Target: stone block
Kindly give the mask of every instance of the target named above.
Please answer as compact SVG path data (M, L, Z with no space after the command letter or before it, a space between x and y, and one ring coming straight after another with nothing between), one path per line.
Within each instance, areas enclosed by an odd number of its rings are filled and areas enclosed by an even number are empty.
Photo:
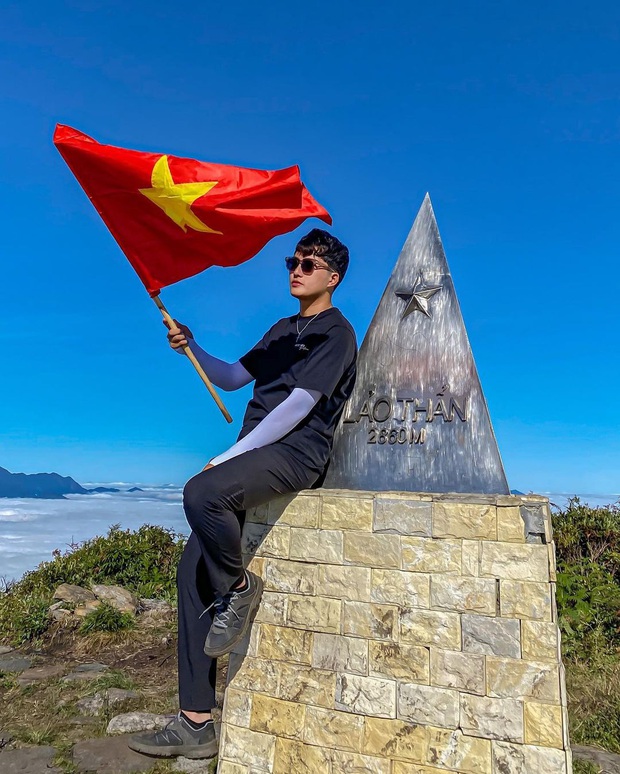
M464 733L468 735L492 739L523 743L524 737L523 703L514 699L504 699L492 698L467 694L460 694L460 726Z
M524 710L525 730L525 742L528 744L563 749L563 715L562 706L526 701Z
M548 661L559 662L559 633L557 624L546 621L521 621L521 639L523 647L523 657L535 661Z
M566 759L564 752L556 749L540 747L529 745L519 745L493 740L492 745L493 771L499 774L557 774L567 774Z
M371 602L394 604L404 607L413 607L428 608L430 601L430 575L416 572L405 572L398 570L373 569L371 581Z
M373 500L354 497L335 497L324 495L322 499L321 528L326 529L338 529L359 530L371 532L373 524Z
M249 728L252 705L252 701L254 694L250 692L237 690L230 686L225 690L223 712L226 717L227 722L237 726Z
M331 771L331 751L320 747L282 738L276 740L273 774L326 774Z
M371 640L368 644L369 650L369 674L373 676L429 684L429 652L427 648L415 645Z
M341 623L341 600L335 599L290 595L288 603L287 622L288 624L319 632L340 633Z
M441 501L434 501L433 506L433 537L442 538L446 537L493 540L497 540L497 525L496 506L488 504Z
M490 576L501 579L549 582L548 546L531 544L497 543L483 543L480 564L480 572L482 576Z
M337 678L336 689L335 708L341 710L363 715L392 718L396 717L396 685L395 681L367 677L359 675L339 674Z
M424 646L430 646L434 645L438 647L453 650L461 649L461 625L459 613L417 609L409 610L403 610L400 616L400 635L403 641Z
M522 698L527 697L544 701L560 703L559 687L559 674L557 666L548 663L487 656L487 694L492 697L501 698Z
M239 690L248 690L275 695L278 683L278 663L268 660L244 656L232 653L229 660L227 684Z
M453 573L460 574L462 567L462 548L461 541L447 539L443 540L437 540L432 538L403 536L401 540L402 562L402 569L422 573Z
M273 770L273 765L276 741L275 737L270 735L235 726L223 726L222 737L220 741L220 758L260 770L269 772Z
M550 525L546 524L546 515L543 503L536 503L533 502L520 505L520 513L525 526L526 542L537 543L541 543L550 542L551 538L550 531Z
M403 761L394 761L393 763L392 774L445 774L446 770L428 766L408 763Z
M365 722L362 751L367 754L390 758L403 758L407 760L423 763L426 759L427 749L427 727L398 719L389 719L366 717Z
M416 684L398 683L398 706L397 713L399 718L426 725L440 726L451 729L457 728L459 721L459 695L457 691L431 686Z
M541 583L507 580L500 580L500 609L502 617L517 618L551 621L552 617L551 585L547 583Z
M254 694L252 703L250 725L252 730L274 735L280 737L300 738L303 732L306 708L303 704L279 699L259 694Z
M262 578L264 578L264 568L265 558L256 556L251 554L245 554L242 558L244 565L246 568Z
M252 508L246 510L245 523L250 523L265 524L267 523L269 508L269 503Z
M271 501L268 505L267 523L307 528L318 528L321 499L319 495L298 494L292 497L290 495Z
M377 534L357 532L345 532L344 537L344 557L345 563L380 568L400 568L401 563L400 536L388 534Z
M430 685L452 688L469 693L484 695L486 691L485 676L485 656L476 654L430 648Z
M260 604L254 620L258 623L262 622L279 625L284 625L286 621L286 616L288 604L288 595L282 593L274 592L264 591L261 598Z
M557 580L556 552L555 543L551 541L547 546L549 566L549 576L551 581L556 582Z
M328 634L316 633L314 637L314 645L312 653L312 667L329 670L336 672L346 672L367 675L369 666L368 649L368 642L360 638Z
M313 638L312 632L301 629L261 624L261 634L258 646L258 657L269 660L290 661L310 665L311 661Z
M334 750L332 754L332 771L341 774L390 774L391 770L390 761L379 758L349 752L345 752L338 750Z
M448 769L457 771L463 774L492 774L492 756L490 740L464 735L460 729L452 730L451 731L437 728L429 728L427 762L441 769Z
M311 563L316 562L334 564L341 564L343 560L343 532L335 530L330 530L291 528L290 547L290 558Z
M459 612L484 614L491 616L495 616L497 603L496 585L494 579L486 578L461 577L434 575L431 580L431 592L430 603L431 607L436 609L453 610Z
M464 614L461 619L462 627L462 648L464 652L520 658L521 654L520 635L520 620L512 620L505 618L494 618L486 616L470 615Z
M313 707L308 707L306 711L306 718L303 738L305 742L332 749L348 750L358 753L362 748L362 736L364 729L364 717L350 713Z
M371 572L370 568L345 565L333 565L325 564L318 566L318 577L317 594L321 596L333 597L341 599L370 602Z
M497 539L502 542L508 542L525 543L525 525L518 505L512 506L501 506L497 508L497 526L498 534Z
M381 639L388 640L395 639L397 635L398 608L394 606L350 601L343 601L343 634L373 639Z
M218 765L218 774L250 774L250 771L247 766L238 764L228 761L223 760L219 760Z
M242 535L242 552L248 554L254 554L258 556L272 556L278 558L287 558L289 554L290 537L291 529L287 526L274 526L251 523L245 523Z
M287 593L312 595L316 594L318 570L317 566L303 562L273 559L269 559L265 562L264 571L264 588L269 591Z
M367 717L364 726L364 735L362 743L362 752L387 758L402 758L406 760L422 763L426 760L427 736L427 728L416 723L410 723L404 720L396 720Z
M432 504L428 502L399 498L376 496L374 504L373 532L378 533L392 533L406 535L417 535L430 537L432 533Z
M336 673L329 671L300 665L281 663L279 668L280 674L280 681L278 691L278 697L284 700L330 708L334 706L336 690Z
M480 575L480 558L481 542L476 540L462 540L462 554L461 558L462 568L461 572L463 576L467 576L476 577Z

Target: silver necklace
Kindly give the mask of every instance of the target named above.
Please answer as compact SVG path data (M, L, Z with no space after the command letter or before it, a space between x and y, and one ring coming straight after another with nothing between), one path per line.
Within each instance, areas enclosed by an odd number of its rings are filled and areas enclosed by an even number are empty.
M320 312L312 317L300 331L299 328L299 319L300 315L297 316L296 323L297 337L296 339L295 348L302 350L309 350L304 344L299 342L300 336L317 316Z

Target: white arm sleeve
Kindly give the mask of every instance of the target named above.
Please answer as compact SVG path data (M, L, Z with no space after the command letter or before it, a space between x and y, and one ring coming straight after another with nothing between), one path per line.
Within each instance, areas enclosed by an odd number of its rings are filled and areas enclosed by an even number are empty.
M319 391L300 388L294 388L290 395L263 418L259 424L249 433L225 452L211 460L211 464L216 465L252 449L262 447L275 442L292 430L311 410L316 404L322 395Z
M201 348L194 340L188 338L188 345L210 380L217 386L226 391L232 391L240 388L250 383L254 379L239 361L231 364L221 360L211 355ZM179 353L184 353L180 349Z

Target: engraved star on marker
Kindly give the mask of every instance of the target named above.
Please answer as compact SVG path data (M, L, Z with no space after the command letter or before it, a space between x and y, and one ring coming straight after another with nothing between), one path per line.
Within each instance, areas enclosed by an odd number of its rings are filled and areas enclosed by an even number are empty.
M397 296L409 301L402 315L401 320L416 311L421 312L429 318L433 319L429 311L429 299L442 289L442 285L436 286L426 286L420 273L411 291L400 290L394 291Z
M151 178L151 188L138 190L142 194L159 207L179 226L186 232L188 227L194 230L207 233L218 234L222 233L211 228L201 221L191 209L191 205L195 201L209 192L216 185L218 181L179 183L174 182L170 171L167 155L162 155L153 166Z

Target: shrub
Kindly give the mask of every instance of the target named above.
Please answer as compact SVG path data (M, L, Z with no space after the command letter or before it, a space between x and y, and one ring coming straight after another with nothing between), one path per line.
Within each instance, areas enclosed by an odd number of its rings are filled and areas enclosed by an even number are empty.
M571 498L566 509L557 511L553 516L554 539L556 543L558 572L557 585L557 597L559 624L563 634L564 656L581 659L593 658L617 653L620 645L620 508L616 505L593 508L581 503L578 497Z
M185 544L185 538L171 530L158 526L144 525L136 531L123 530L115 524L105 536L99 536L72 547L63 553L55 550L53 560L43 563L0 592L0 641L5 640L18 645L42 634L49 624L48 610L54 589L63 582L88 587L93 584L117 584L128 588L138 596L162 598L174 603L176 599L176 568ZM97 626L113 626L117 629L89 629L109 631L127 627L108 612L95 619Z
M107 602L103 602L98 607L88 613L80 627L80 631L83 635L95 632L115 632L121 630L132 629L135 625L135 619L132 614L119 611Z

